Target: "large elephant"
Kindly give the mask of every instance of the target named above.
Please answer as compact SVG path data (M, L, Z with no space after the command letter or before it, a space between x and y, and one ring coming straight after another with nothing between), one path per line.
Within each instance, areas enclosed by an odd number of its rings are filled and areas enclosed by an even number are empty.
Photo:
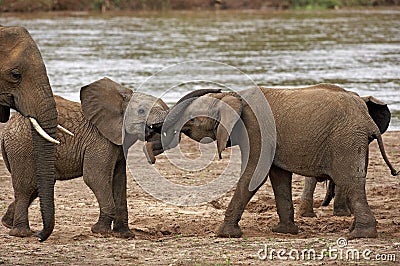
M388 128L391 118L391 114L387 104L371 96L367 97L361 97L367 105L369 114L379 129L380 133L384 134ZM348 200L344 192L340 187L336 187L334 181L329 180L325 197L320 206L328 206L333 197L334 198L333 215L338 216L350 216L351 214L350 206L348 206ZM300 216L307 217L317 217L313 209L313 197L317 182L316 178L309 177L305 177L305 182L298 211ZM373 140L370 138L369 143Z
M26 29L21 27L0 27L0 122L4 122L8 121L10 113L10 108L17 110L21 115L29 119L32 124L32 129L27 128L31 137L33 144L33 157L32 170L35 174L35 178L38 188L43 225L42 231L38 233L39 240L43 241L47 239L53 231L54 225L54 180L55 176L54 159L54 143L59 143L55 139L57 127L57 115L56 106L47 75L45 66L38 48L36 44Z
M141 127L129 130L132 138L145 140L146 117L148 117L147 124L158 123L162 121L168 109L167 105L160 99L146 94L132 91L107 78L103 78L86 86L81 89L81 98L82 106L78 103L67 100L59 96L55 96L58 114L58 123L66 126L74 133L74 137L60 134L56 134L61 143L55 148L55 171L57 180L66 180L83 176L84 181L94 193L99 204L100 212L98 222L92 226L92 232L103 234L113 233L121 237L130 237L134 235L128 228L128 215L126 195L126 164L122 146L122 121L127 111L134 113L141 113L141 117L135 116ZM4 128L1 140L2 152L5 163L12 177L15 199L9 206L2 220L4 226L11 228L10 235L23 237L31 235L28 218L28 207L38 195L34 173L34 156L29 127L29 121L19 114L15 114ZM149 128L146 132L149 137L152 132Z
M213 93L182 102L171 109L170 114L165 121L162 130L164 138L163 143L166 149L176 146L178 142L176 135L181 132L198 141L205 137L217 140L218 153L228 145L239 145L242 152L248 150L247 163L238 182L235 192L226 211L224 221L217 234L223 237L239 237L243 234L238 224L248 202L269 175L275 196L277 210L280 222L272 228L273 232L298 234L298 228L295 224L291 185L292 173L323 179L331 179L339 186L343 188L348 196L355 218L348 238L377 237L376 221L366 199L365 185L368 157L368 144L372 139L377 139L381 153L393 175L399 174L389 162L384 149L380 131L368 113L367 104L357 95L332 84L320 84L305 88L285 89L253 88L239 92ZM262 144L260 123L254 113L254 106L243 100L257 94L261 91L268 102L275 118L276 134L276 150L270 170L264 173L262 183L252 191L249 187L260 157ZM239 130L246 131L248 138L233 138ZM217 100L224 102L232 111L228 113ZM230 140L224 131L230 132ZM221 131L221 123L226 129ZM242 155L242 167L245 161ZM221 122L214 118L220 118ZM240 119L234 117L239 115Z

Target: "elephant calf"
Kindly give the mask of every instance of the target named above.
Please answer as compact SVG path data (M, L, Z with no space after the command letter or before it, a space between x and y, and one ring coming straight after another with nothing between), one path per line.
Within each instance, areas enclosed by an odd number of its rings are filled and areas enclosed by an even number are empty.
M183 97L171 110L161 129L165 151L178 145L180 132L199 142L206 138L216 140L218 155L227 147L239 145L242 155L242 171L233 196L226 211L224 221L216 234L223 237L239 237L243 234L239 224L245 207L269 175L275 197L279 223L272 228L272 232L298 234L298 228L295 224L291 182L293 173L322 180L331 179L342 189L349 200L350 207L354 212L354 220L348 238L377 237L376 220L367 202L365 188L368 160L368 144L376 138L382 156L394 176L400 174L390 163L385 152L380 129L369 112L369 108L381 106L371 97L366 101L354 93L332 84L319 84L311 87L289 89L252 88L238 92L214 92L194 96L193 92ZM263 105L269 105L273 115L274 122L266 112L256 115L256 111ZM261 165L267 164L269 160L273 162L271 168L257 172ZM264 148L276 140L275 154ZM276 128L276 139L267 134L271 128ZM264 140L262 132L266 132Z
M381 135L384 134L388 128L391 118L391 113L387 105L383 102L371 96L367 97L361 97L366 104L368 109L368 113L378 128ZM333 197L334 198L333 215L338 216L350 216L352 212L351 212L347 197L342 188L336 186L332 180L329 180L326 195L321 205L324 206L328 206ZM305 183L301 198L299 210L300 216L307 217L317 217L313 209L313 197L317 182L316 178L310 177L305 177ZM369 143L373 140L369 139Z
M58 132L57 137L61 144L56 146L55 157L56 180L67 180L83 176L84 181L94 193L99 204L100 212L98 222L92 226L92 233L108 234L113 232L117 237L134 237L128 226L128 215L126 193L126 163L122 146L122 123L124 114L128 106L132 109L137 108L134 104L128 105L131 99L140 101L140 107L144 116L135 118L139 120L144 130L147 117L152 118L152 112L162 114L168 107L162 101L152 96L132 91L108 79L104 78L86 86L81 89L81 96L82 106L78 103L67 100L59 96L55 96L57 107L59 124L64 125L74 133L74 137ZM28 216L28 207L38 195L34 169L34 160L30 125L27 119L16 113L4 128L1 140L3 158L8 170L11 173L15 200L11 203L2 219L2 224L11 229L10 235L22 237L32 235L29 225ZM130 133L134 143L141 133L132 129Z

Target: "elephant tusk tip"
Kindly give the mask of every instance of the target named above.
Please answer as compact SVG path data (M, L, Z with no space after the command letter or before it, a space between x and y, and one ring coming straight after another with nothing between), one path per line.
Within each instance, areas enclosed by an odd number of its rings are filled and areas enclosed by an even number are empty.
M60 125L57 125L57 128L61 131L71 136L74 136L74 134L70 131Z
M59 145L60 143L60 141L52 138L53 139L45 139L48 141L54 144Z
M52 143L56 144L60 144L60 142L49 135L47 133L39 124L35 118L31 117L28 118L31 123L31 124L38 134L44 138L46 140Z

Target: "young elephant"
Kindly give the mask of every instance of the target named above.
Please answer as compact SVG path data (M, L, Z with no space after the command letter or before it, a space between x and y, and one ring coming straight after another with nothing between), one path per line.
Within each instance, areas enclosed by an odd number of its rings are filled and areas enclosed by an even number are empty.
M385 103L371 96L367 97L361 97L367 105L369 114L379 129L381 134L385 133L389 126L391 115L389 108ZM343 190L339 187L335 187L335 183L331 180L329 180L325 197L321 205L324 206L328 206L333 197L334 198L333 215L338 216L350 216L351 214L350 206L348 206L347 198ZM305 183L301 198L299 209L299 215L305 217L317 217L313 209L313 197L317 182L316 178L310 177L305 177ZM369 143L373 140L371 139Z
M78 103L67 100L59 96L55 96L57 107L59 124L67 126L74 134L74 138L60 132L56 135L62 144L56 146L55 157L56 180L66 180L83 176L84 181L94 193L99 204L100 212L98 222L92 226L92 233L108 234L112 232L119 237L132 237L133 235L128 226L128 215L126 195L126 165L122 145L122 123L124 114L130 107L131 111L140 110L144 117L135 116L140 121L141 129L132 129L131 134L137 133L134 139L145 138L140 130L145 129L146 124L157 123L163 120L162 114L166 112L168 108L164 102L152 96L132 91L108 79L104 78L86 86L81 89L81 96L82 106ZM34 161L29 121L19 114L15 114L4 128L1 140L2 152L5 164L11 174L14 191L15 201L11 203L2 219L2 224L11 229L10 235L23 237L31 235L28 218L28 207L37 196L38 192L34 175ZM154 121L146 120L147 116ZM135 105L140 101L140 106ZM111 223L113 227L111 232Z
M379 129L369 114L367 104L357 95L332 84L320 84L306 88L284 89L254 88L235 93L214 93L184 101L172 108L164 123L162 130L164 149L172 148L178 144L177 133L182 132L198 142L205 137L217 140L218 154L227 146L239 145L242 152L242 174L239 180L233 197L226 211L224 221L217 234L224 237L239 237L243 234L238 224L248 202L269 175L275 196L277 210L279 217L279 224L272 229L273 232L298 234L298 228L295 224L291 185L292 173L308 176L323 180L331 179L346 192L355 218L348 238L377 237L376 221L367 201L365 190L365 182L368 158L368 145L373 139L377 139L381 153L394 176L398 174L387 159ZM253 176L259 165L267 162L258 160L262 154L262 127L254 112L254 107L243 99L258 98L261 91L270 105L275 121L276 133L276 150L270 170L264 173L262 182L253 190L251 185ZM244 131L248 137L235 137L239 131ZM220 104L218 100L231 108L230 112ZM230 140L227 135L225 131L230 132ZM269 117L257 117L262 120ZM225 129L221 130L221 123Z

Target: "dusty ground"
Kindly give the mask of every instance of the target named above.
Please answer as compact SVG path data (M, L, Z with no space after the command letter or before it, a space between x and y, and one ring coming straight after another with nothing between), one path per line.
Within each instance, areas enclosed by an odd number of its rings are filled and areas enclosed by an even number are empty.
M110 236L106 237L92 234L90 228L98 219L98 207L94 196L81 178L69 181L57 182L55 191L56 199L56 227L50 238L45 243L39 243L35 237L21 239L9 236L7 227L0 226L0 264L36 265L40 264L77 265L148 265L255 265L271 263L269 255L264 262L258 258L259 251L268 248L268 254L273 253L274 263L297 264L295 251L299 252L298 259L307 264L385 264L382 259L400 261L400 179L391 176L379 154L375 141L371 147L367 187L369 203L378 221L379 236L375 239L350 240L346 247L339 248L336 242L338 238L345 237L353 217L332 217L332 206L320 207L325 191L324 183L317 185L315 205L318 218L295 218L301 230L297 236L274 234L270 229L277 221L277 217L272 189L269 181L262 187L249 204L240 223L244 232L243 239L223 239L215 237L214 231L222 222L225 209L232 195L232 190L214 202L195 207L177 207L157 200L147 194L138 186L133 177L129 176L128 184L129 224L136 234L136 239L121 239ZM229 157L226 150L223 160L215 162L198 174L177 170L170 165L164 155L160 156L156 164L157 169L172 181L188 185L193 184L200 184L217 176L225 167ZM14 199L10 175L0 162L0 180L2 189L0 193L0 215L4 214L7 206ZM384 139L389 156L393 163L400 169L400 132L390 132L385 134ZM42 229L37 200L30 208L30 223L33 230ZM297 208L303 184L303 177L294 176L293 189L295 208ZM183 150L188 157L195 158L197 149L189 141L185 140ZM355 249L366 256L356 260L351 253ZM280 260L277 254L278 250L285 250L285 254L279 253L288 260ZM311 250L315 250L317 257L313 257ZM346 251L350 259L346 261ZM309 253L301 252L307 249Z

